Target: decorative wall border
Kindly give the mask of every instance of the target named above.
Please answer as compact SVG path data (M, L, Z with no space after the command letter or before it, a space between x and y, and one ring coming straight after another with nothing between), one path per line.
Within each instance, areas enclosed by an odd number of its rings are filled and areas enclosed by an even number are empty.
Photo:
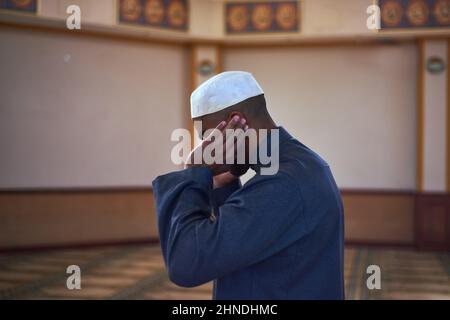
M227 34L263 33L282 32L298 32L300 29L300 8L301 6L299 1L249 1L247 2L225 2L224 6L225 18L225 30Z
M123 24L146 27L154 27L164 29L180 31L187 31L189 27L189 0L117 0L117 21L119 24Z
M377 0L381 10L381 30L404 29L417 29L421 28L425 29L436 28L440 29L445 28L450 28L450 0Z
M34 14L37 14L39 10L39 1L37 0L0 0L0 9L15 12Z

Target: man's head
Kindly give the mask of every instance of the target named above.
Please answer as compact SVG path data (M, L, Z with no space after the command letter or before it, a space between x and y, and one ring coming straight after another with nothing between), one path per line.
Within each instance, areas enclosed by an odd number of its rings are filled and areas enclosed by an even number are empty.
M252 164L256 164L259 153L260 131L262 135L261 139L265 141L265 135L268 129L272 129L276 127L266 108L264 93L258 83L250 73L238 71L220 73L206 81L191 94L191 116L194 121L201 121L201 130L194 124L203 143L199 146L211 144L210 140L216 141L217 137L213 134L218 133L209 129L219 128L222 139L218 140L219 146L223 146L219 159L226 159L228 172L237 177L245 173ZM205 132L215 136L210 139L206 139ZM234 158L232 163L228 162L230 154ZM213 153L216 158L216 151L213 147ZM271 144L271 154L273 150L272 146L278 144Z
M192 119L196 121L202 121L202 125L203 131L214 128L222 121L229 121L233 116L237 115L241 118L245 119L249 126L256 129L262 127L269 126L273 126L273 122L267 110L263 91L255 79L250 73L239 71L232 71L230 72L224 72L213 77L198 87L191 95L191 111Z
M247 126L254 128L259 128L263 122L270 118L266 106L266 102L263 94L253 97L252 97L245 100L220 111L195 118L193 120L202 122L202 128L204 132L209 129L215 128L220 122L224 121L228 122L237 114L241 119L245 119Z

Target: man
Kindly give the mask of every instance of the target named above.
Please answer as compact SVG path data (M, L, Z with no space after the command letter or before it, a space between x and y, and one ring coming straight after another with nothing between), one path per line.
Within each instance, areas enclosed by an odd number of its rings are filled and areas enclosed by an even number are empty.
M156 199L161 245L170 279L179 286L192 287L214 280L213 298L218 299L343 299L343 210L340 194L327 163L311 150L291 136L284 128L276 126L267 110L263 91L251 74L244 72L224 72L208 80L193 92L191 98L191 109L192 119L201 120L203 129L227 130L278 130L278 135L269 134L265 139L260 139L257 149L247 148L246 164L195 163L191 154L186 162L186 169L158 177L153 183L154 193ZM260 173L267 164L262 164L259 157L257 162L249 165L250 152L256 152L263 143L269 145L278 144L279 158L277 173L264 175ZM237 177L249 167L256 171L256 175L242 187ZM203 150L213 140L207 138L196 150Z

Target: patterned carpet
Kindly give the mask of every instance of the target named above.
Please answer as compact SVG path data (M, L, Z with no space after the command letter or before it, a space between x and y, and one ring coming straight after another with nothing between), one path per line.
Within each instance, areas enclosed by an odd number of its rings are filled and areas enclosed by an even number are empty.
M159 246L119 246L103 248L56 251L28 254L0 255L0 299L186 299L190 300L211 298L212 285L208 284L192 289L180 288L170 282L167 277ZM450 254L426 253L407 250L388 250L361 248L347 248L345 254L345 283L347 299L450 299ZM381 290L368 290L366 286L366 267L372 264L380 265L381 271ZM68 290L66 286L67 275L66 268L70 265L78 265L81 269L81 290Z

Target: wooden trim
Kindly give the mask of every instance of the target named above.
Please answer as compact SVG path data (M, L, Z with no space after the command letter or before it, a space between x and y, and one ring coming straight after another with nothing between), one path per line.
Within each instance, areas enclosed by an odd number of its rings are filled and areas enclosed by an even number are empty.
M340 189L341 195L347 195L351 196L354 195L359 196L357 195L364 196L414 196L414 197L422 195L433 196L444 196L448 194L446 192L426 191L405 190L397 189L348 189L344 188Z
M189 96L196 89L197 85L197 70L198 50L198 46L194 45L191 45L190 48L189 71L190 77L189 92ZM194 125L193 121L190 121L189 130L190 130L191 138L191 149L193 149L195 145L195 134ZM188 111L189 119L191 119L190 104L189 102Z
M87 27L76 31L66 29L60 26L55 21L53 25L31 25L19 23L0 21L0 27L5 28L22 30L34 32L49 32L66 36L78 37L83 36L87 37L107 39L141 43L148 43L160 45L171 46L186 47L190 43L186 40L171 39L170 37L163 37L163 35L151 37L146 33L140 33L124 32L109 30L108 31L104 30L103 31L91 29ZM116 29L121 29L125 31L128 27L116 27Z
M389 241L384 241L354 240L348 239L350 240L345 240L345 246L353 246L362 247L360 246L369 247L374 247L391 248L414 249L416 245L409 243Z
M224 48L254 48L301 47L365 46L370 45L382 45L400 43L411 43L422 37L441 39L449 37L449 32L445 30L419 32L415 30L411 32L384 32L373 34L330 37L324 36L293 36L289 34L280 34L254 37L255 35L249 36L198 37L192 36L188 33L169 30L157 30L145 27L121 25L95 25L87 23L83 24L82 30L72 31L65 28L65 21L61 19L52 19L39 16L20 13L0 12L0 26L33 31L55 32L67 35L88 36L140 42L182 46L195 45L218 45Z
M77 250L86 249L86 250L104 247L117 246L142 245L158 245L160 242L159 238L148 238L146 239L139 239L118 241L116 240L99 242L79 243L56 245L29 246L10 248L0 248L0 255L8 255L25 253L62 250ZM379 242L359 240L345 240L345 246L366 247L392 248L411 249L415 249L414 244L398 242Z
M113 24L102 24L82 23L82 30L69 30L66 28L65 19L43 17L35 14L17 12L10 12L10 10L0 10L0 26L24 29L30 31L36 31L57 32L67 34L87 35L92 36L106 38L117 38L125 40L131 39L136 41L174 45L207 44L216 44L221 42L221 40L214 38L195 37L184 31L168 30L156 28L123 24L119 24L115 16Z
M189 65L190 72L190 92L194 91L197 86L197 73L196 66L197 68L198 50L198 46L194 45L190 45L190 67Z
M450 66L450 39L448 39L447 42L447 66L446 70L447 74L447 95L446 97L447 101L446 134L446 177L447 175L446 184L447 187L446 190L449 194L450 192L450 72L449 68Z
M420 248L420 244L419 246L421 235L421 231L420 224L421 222L419 208L418 204L419 200L419 198L417 195L414 200L414 238L415 248L418 249Z
M432 194L423 193L417 195L415 199L415 245L417 250L450 251L450 196L448 193ZM445 230L435 230L441 227ZM443 213L443 215L436 215L436 213ZM438 237L442 235L442 239Z
M5 193L12 194L16 193L21 194L28 193L32 194L37 193L52 193L56 194L75 193L93 193L116 192L137 192L147 191L153 193L152 186L126 186L108 187L78 187L46 188L34 188L0 189L0 194ZM414 196L418 194L437 195L445 194L438 192L418 192L414 190L392 189L363 189L343 188L339 191L344 195L362 195L405 196Z
M318 39L307 38L296 40L286 40L282 41L278 40L254 41L250 39L246 41L238 40L227 40L223 42L222 46L227 49L239 48L240 49L267 49L290 48L302 48L306 47L317 48L344 47L368 47L384 45L406 44L415 43L417 39L413 38L385 38L377 36L363 37L355 36L351 38L316 38Z
M116 240L96 242L80 243L75 243L55 245L44 245L26 246L10 248L0 248L0 255L5 254L15 254L27 252L31 252L59 250L63 250L90 249L102 247L116 246L137 245L152 245L159 244L159 238L147 238L143 239Z
M37 4L36 11L36 15L41 15L42 11L42 1L40 0L36 0L36 6Z
M391 197L398 197L401 202L407 201L408 209L412 200L411 209L416 212L412 217L415 221L415 230L413 239L406 241L406 238L390 237L385 238L381 237L372 237L356 236L346 239L346 245L413 248L420 236L421 232L418 222L419 213L417 205L417 200L421 199L436 198L435 204L444 205L444 203L450 204L450 195L447 193L434 193L418 192L413 190L349 189L342 189L341 191L344 201L355 201L360 206L365 204L358 199L365 201L373 199L390 202L396 200ZM36 241L22 244L0 247L0 253L10 253L28 251L60 249L83 248L128 244L151 243L157 243L158 241L156 234L152 233L148 235L136 235L138 239L133 239L130 234L114 239L109 236L105 236L106 240L93 238L87 238L86 242L81 238L73 238L74 244L69 240L54 245L50 242L41 240ZM36 195L48 196L50 207L53 211L57 211L57 208L52 207L53 199L58 200L61 205L60 197L86 195L111 191L126 194L135 192L150 191L145 197L151 197L151 188L129 188L95 189L91 189L37 190L29 190L25 191L17 190L11 190L6 192L6 196L17 196L17 203L28 203L22 199L32 198ZM425 207L420 211L426 214L428 209ZM116 193L112 193L107 196L114 198ZM76 201L84 201L83 198L77 198ZM97 202L94 197L91 201ZM352 212L357 213L353 207ZM424 250L428 247L420 247ZM34 211L32 207L30 213ZM450 217L448 221L450 227ZM96 209L92 209L94 213Z
M351 195L371 196L375 195L388 196L415 196L416 192L413 190L383 189L350 189L342 188L344 189L340 189L341 195L346 195L353 196Z
M20 188L0 189L0 194L35 194L39 193L54 194L81 193L108 193L139 192L146 191L153 194L153 190L152 186L126 186L108 187L104 187L63 187L59 188L55 187L49 188Z
M418 40L418 69L417 92L417 132L416 169L416 187L418 191L422 191L423 189L424 152L424 101L425 83L424 79L425 75L425 47L424 40Z
M215 49L216 49L216 55L215 72L217 74L223 72L223 51L222 46L218 45Z
M37 190L0 192L0 251L24 247L28 249L35 247L41 248L51 246L71 246L85 243L98 245L104 243L113 244L157 237L158 233L156 223L157 219L155 198L151 189L116 189L103 189L41 190Z
M80 193L107 193L139 192L146 191L153 194L152 186L118 186L116 187L79 187L47 188L0 189L0 194L34 194L38 193L55 194ZM444 192L419 192L414 190L392 189L364 189L342 188L340 191L342 195L366 195L373 196L371 195L392 196L411 196L424 195L441 196L447 194Z

